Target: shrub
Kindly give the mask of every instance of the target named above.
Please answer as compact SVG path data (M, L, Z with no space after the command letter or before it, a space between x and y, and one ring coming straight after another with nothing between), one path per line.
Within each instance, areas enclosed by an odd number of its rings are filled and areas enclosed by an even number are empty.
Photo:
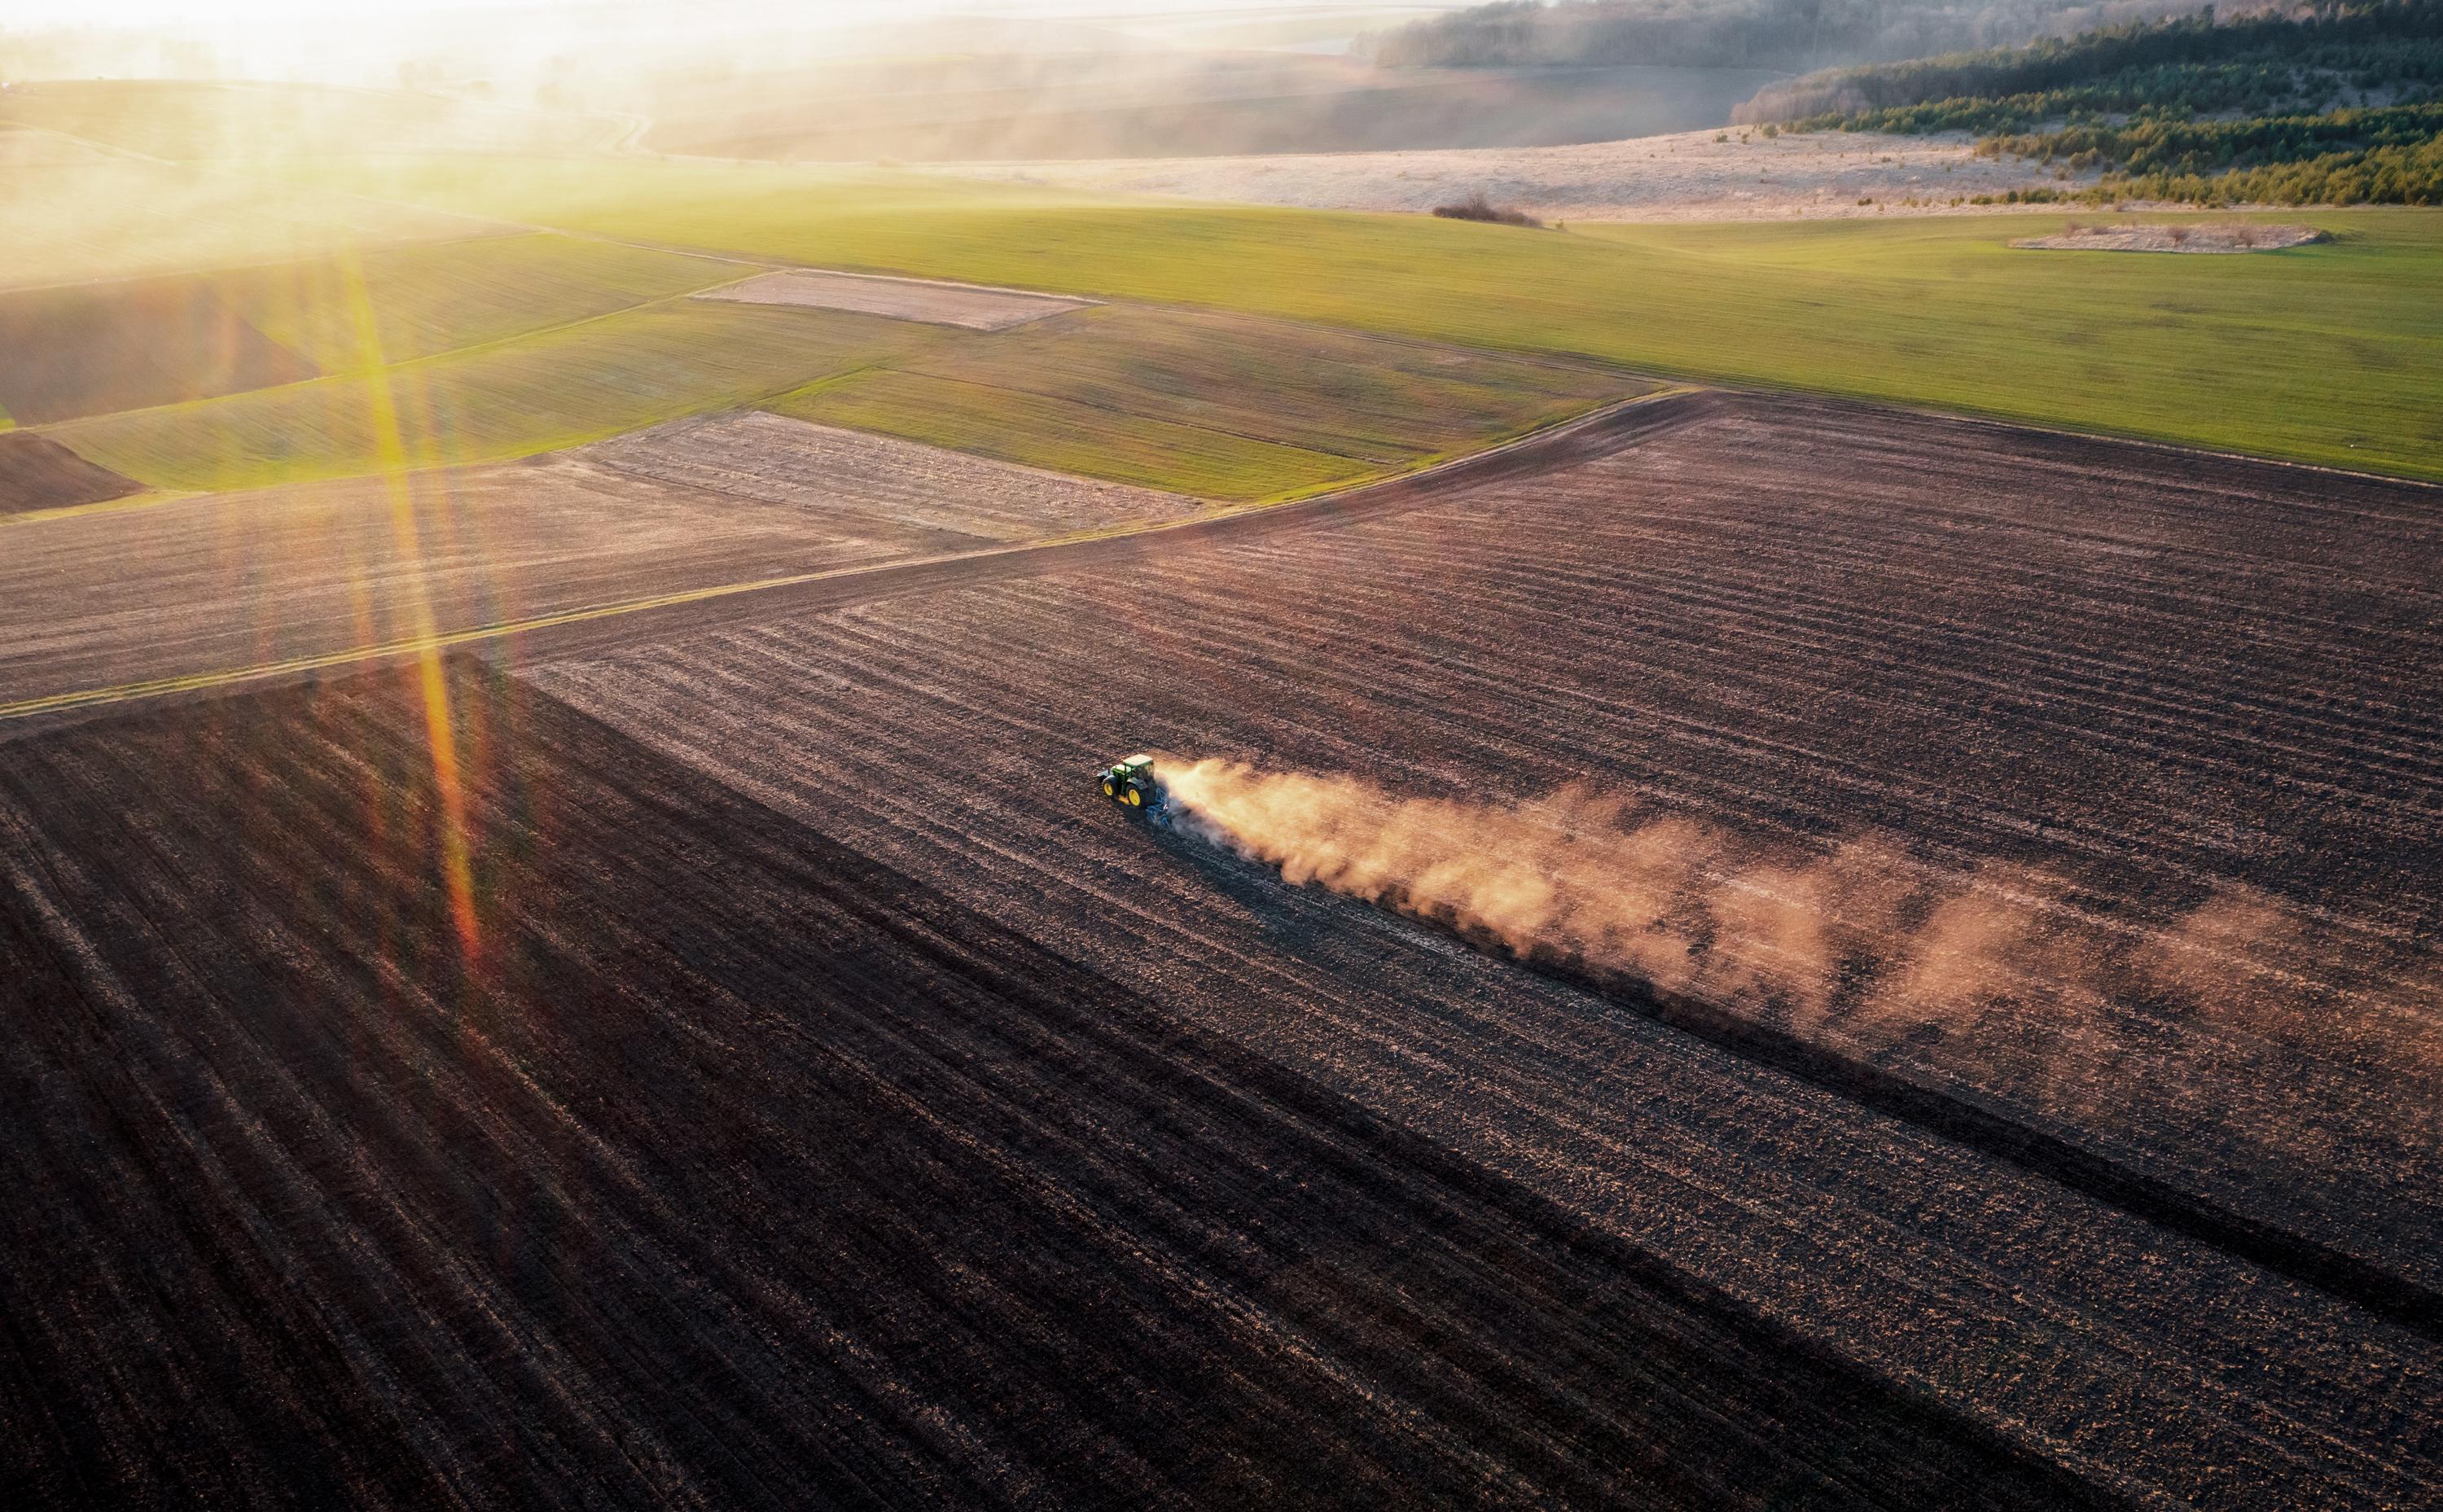
M1465 200L1435 207L1431 213L1436 217L1522 227L1540 228L1543 222L1520 210L1493 206L1481 191Z

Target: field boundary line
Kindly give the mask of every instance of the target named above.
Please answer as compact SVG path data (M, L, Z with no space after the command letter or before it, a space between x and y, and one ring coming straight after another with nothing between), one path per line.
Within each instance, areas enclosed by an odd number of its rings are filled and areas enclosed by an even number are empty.
M164 489L148 486L138 492L112 499L22 511L0 517L0 531L14 526L103 513L149 508L211 496L211 491Z
M867 568L842 568L821 572L726 584L577 608L541 615L298 657L236 668L175 675L113 686L48 695L0 704L0 720L17 719L110 702L126 701L322 670L359 662L374 663L525 633L552 627L871 571ZM891 565L921 565L962 558L939 557Z
M1232 505L1183 519L1130 521L979 550L736 581L588 605L509 620L249 665L50 694L0 703L0 722L310 674L342 666L378 664L571 626L780 590L864 579L883 593L958 585L963 579L1032 559L1055 567L1093 550L1176 536L1185 540L1223 538L1256 528L1293 528L1312 515L1319 524L1399 504L1419 488L1447 475L1483 468L1532 447L1559 443L1667 400L1702 396L1708 390L1674 386L1563 420L1491 447L1425 468L1358 483L1327 492Z
M2290 469L2390 485L2404 485L2443 494L2443 476L2369 471L2295 457L2235 450L2167 438L2158 433L2101 428L2080 428L2054 422L2017 418L2000 411L1970 407L1943 408L1919 401L1884 399L1847 391L1766 383L1684 377L1676 381L1761 399L1798 400L2027 432L2072 440L2099 441L2220 461Z

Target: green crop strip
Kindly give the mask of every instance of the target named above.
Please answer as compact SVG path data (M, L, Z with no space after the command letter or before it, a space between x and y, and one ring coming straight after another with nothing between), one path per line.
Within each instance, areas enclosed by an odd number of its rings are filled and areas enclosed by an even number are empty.
M1124 202L883 173L659 162L493 162L472 175L460 161L427 160L361 170L400 198L464 210L503 211L601 235L791 261L1258 313L1497 349L1583 355L1658 374L1786 386L2414 476L2443 477L2443 212L2410 209L2293 214L2337 235L2324 246L2235 257L2167 257L2014 251L2009 241L2061 228L2059 218L2024 215L1806 224L1579 226L1563 234L1404 217Z

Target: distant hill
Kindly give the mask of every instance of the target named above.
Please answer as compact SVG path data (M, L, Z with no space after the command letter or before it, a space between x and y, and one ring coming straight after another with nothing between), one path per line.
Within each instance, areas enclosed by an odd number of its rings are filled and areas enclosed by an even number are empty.
M1060 159L1555 145L1606 140L1724 125L1733 105L1773 79L1768 70L1624 68L1429 71L1381 69L1344 58L1283 53L1180 51L1148 53L983 54L880 58L825 67L667 75L632 104L653 121L642 141L652 150L707 156L815 161Z
M1982 4L1949 4L1939 0L1500 0L1423 20L1362 38L1362 49L1387 67L1655 64L1804 70L1838 63L1919 57L1948 50L2011 44L2194 9L2193 0L1988 0Z
M2379 0L2319 6L2306 13L2260 15L2221 22L2203 17L2110 28L2032 46L1828 71L1769 86L1737 108L1736 121L1799 130L1973 131L1982 150L2108 173L2085 197L2172 199L2204 203L2443 203L2443 0Z

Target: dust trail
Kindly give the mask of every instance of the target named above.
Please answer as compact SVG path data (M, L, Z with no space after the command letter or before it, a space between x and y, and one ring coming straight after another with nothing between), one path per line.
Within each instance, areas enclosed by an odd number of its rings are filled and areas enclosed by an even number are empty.
M2436 1064L2433 1003L2390 1003L2386 1034L2366 1033L2370 1007L2320 970L2340 947L2269 898L2229 888L2164 925L2136 926L2081 908L2067 880L2028 867L1996 865L1963 873L1928 865L1876 835L1806 854L1578 785L1507 802L1400 797L1363 778L1274 772L1209 758L1156 763L1180 823L1227 848L1277 866L1292 884L1313 884L1434 920L1528 958L1552 958L1743 1008L1803 1034L1879 1047L1905 1041L1949 1060L1972 1060L2029 1092L2064 1095L2074 1082L2095 1095L2099 1071L2167 1066L2166 1023L2219 1057L2313 1056L2431 1083Z

